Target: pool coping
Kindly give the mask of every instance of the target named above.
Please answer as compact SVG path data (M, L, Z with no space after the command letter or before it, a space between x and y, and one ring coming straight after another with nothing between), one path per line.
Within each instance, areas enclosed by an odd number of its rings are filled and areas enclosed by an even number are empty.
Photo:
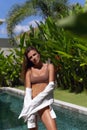
M58 100L54 99L54 101L53 105L57 108L58 106L62 108L68 109L74 111L75 111L81 114L87 115L87 108L82 106L77 105L70 103ZM17 96L23 97L24 95L24 90L21 90L17 88L5 87L1 87L0 89L1 93L3 91L11 94Z

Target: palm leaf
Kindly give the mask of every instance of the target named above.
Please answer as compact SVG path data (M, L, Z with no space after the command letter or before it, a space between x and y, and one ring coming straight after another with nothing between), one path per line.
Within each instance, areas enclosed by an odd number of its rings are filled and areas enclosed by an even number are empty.
M64 57L69 58L73 58L73 56L65 52L59 51L54 51L56 52Z
M79 44L74 45L84 51L87 51L87 47L85 45Z

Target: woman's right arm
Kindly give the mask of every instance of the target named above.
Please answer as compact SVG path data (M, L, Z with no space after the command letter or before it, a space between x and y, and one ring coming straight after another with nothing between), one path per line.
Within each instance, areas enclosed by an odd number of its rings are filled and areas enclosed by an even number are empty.
M32 99L32 91L31 86L30 75L30 71L29 69L26 73L25 78L25 93L24 102L24 106L27 106L28 104Z
M31 85L30 74L31 73L29 69L26 73L25 78L25 88L31 88Z
M26 102L32 99L32 88L31 89L30 70L29 70L26 72L26 75L25 75L25 102ZM26 104L26 103L25 104Z

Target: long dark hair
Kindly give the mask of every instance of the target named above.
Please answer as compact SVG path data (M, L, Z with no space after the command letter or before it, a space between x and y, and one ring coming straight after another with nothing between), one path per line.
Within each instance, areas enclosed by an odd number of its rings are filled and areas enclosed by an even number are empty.
M33 66L35 65L30 61L28 57L28 53L32 50L36 50L35 51L39 53L37 54L40 54L38 50L34 47L33 46L29 46L25 51L24 56L22 67L21 78L24 82L25 78L25 76L28 69L29 69Z

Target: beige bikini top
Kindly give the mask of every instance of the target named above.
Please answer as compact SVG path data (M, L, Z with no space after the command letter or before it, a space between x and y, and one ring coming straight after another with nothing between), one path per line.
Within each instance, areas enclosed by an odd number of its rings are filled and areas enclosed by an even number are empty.
M31 82L32 84L41 83L47 83L49 79L48 67L48 63L46 66L45 72L44 70L43 74L37 75L39 74L36 74L34 75L31 70Z

